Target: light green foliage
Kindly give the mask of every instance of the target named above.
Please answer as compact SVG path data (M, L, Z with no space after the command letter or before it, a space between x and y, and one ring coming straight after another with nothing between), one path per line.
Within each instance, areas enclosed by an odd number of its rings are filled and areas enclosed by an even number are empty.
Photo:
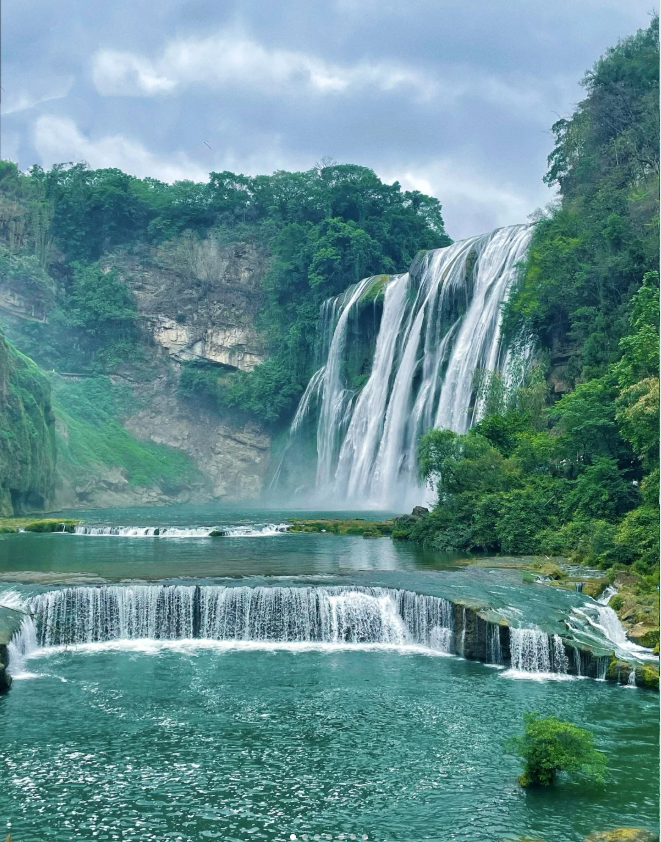
M106 376L76 381L54 380L54 409L66 428L66 434L59 438L59 456L60 470L79 479L97 472L99 466L123 468L126 472L129 483L135 486L157 485L167 493L183 488L197 477L197 471L185 454L167 447L137 440L121 424L118 417L136 406L129 387L114 386Z
M49 383L33 362L12 347L0 332L0 515L9 516L27 510L41 509L46 505L53 490L56 453L54 425Z
M519 778L520 786L548 786L554 783L558 774L564 772L572 776L576 776L598 782L603 782L607 764L607 756L594 748L594 735L589 731L553 716L544 718L535 713L525 713L524 718L525 728L523 737L515 737L508 741L507 748L510 753L515 753L525 761L525 770Z

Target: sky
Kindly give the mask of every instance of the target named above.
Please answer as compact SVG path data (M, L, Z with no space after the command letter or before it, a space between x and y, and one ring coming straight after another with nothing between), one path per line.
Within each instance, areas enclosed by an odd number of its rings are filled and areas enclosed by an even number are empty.
M2 0L2 95L1 154L26 170L30 165L86 161L93 167L116 167L142 178L206 180L209 171L229 170L249 174L308 169L325 159L371 167L383 179L436 196L441 201L447 231L455 240L521 221L554 198L542 181L553 139L549 128L559 116L569 116L582 97L580 79L607 48L650 22L653 0L116 0L92 3L86 0Z

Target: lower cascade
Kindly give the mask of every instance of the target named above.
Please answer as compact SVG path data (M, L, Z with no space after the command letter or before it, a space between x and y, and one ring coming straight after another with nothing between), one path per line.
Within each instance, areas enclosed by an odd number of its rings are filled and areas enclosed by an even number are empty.
M285 523L271 523L267 524L254 524L223 526L195 527L149 526L92 526L81 524L73 527L73 534L97 537L130 537L190 538L225 537L256 537L280 535L288 531L289 525Z
M563 639L538 629L513 628L486 620L477 611L441 598L398 589L350 586L306 587L246 587L167 585L72 587L48 591L28 598L22 607L27 616L9 646L9 661L13 666L40 648L147 639L160 641L201 640L234 642L414 647L432 652L457 655L530 673L582 673L571 666Z
M451 652L453 636L453 605L443 599L400 590L340 587L280 587L166 586L157 585L128 587L115 586L70 588L46 592L30 599L25 609L35 618L26 623L21 634L28 636L40 647L101 642L126 639L183 640L197 638L224 641L417 645L443 652Z

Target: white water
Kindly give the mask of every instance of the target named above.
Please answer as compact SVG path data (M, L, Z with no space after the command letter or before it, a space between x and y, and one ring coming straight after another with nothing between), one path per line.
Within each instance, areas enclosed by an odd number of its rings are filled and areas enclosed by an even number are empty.
M323 322L329 335L322 338L327 349L324 365L314 374L301 401L290 431L292 443L315 408L319 407L316 428L317 454L316 499L328 505L404 510L430 496L420 484L417 466L417 446L421 434L435 425L463 433L479 418L484 406L475 392L473 373L478 370L499 371L507 382L512 380L513 355L501 343L501 308L508 296L532 234L532 226L519 224L427 253L406 275L394 276L386 286L380 325L369 379L359 394L352 390L342 377L348 348L348 326L361 307L361 297L372 281L368 278L325 306ZM296 448L290 448L284 458L296 458Z
M12 642L12 658L22 663L36 648L99 643L123 640L184 640L199 639L261 643L377 644L391 646L415 645L448 654L453 651L453 611L451 603L439 598L399 590L341 587L261 588L210 586L114 586L69 588L51 591L31 597L23 607L35 618L28 617Z
M562 640L558 635L549 636L546 632L533 628L511 628L510 633L511 669L519 672L547 674L553 673L563 675L567 674L569 665Z
M213 532L219 534L223 537L263 537L283 534L287 532L289 525L285 523L261 525L246 525L181 528L177 527L131 526L127 527L119 526L95 526L79 525L74 528L74 534L79 535L102 537L147 537L170 538L202 538L211 537Z
M121 645L131 641L171 642L211 642L253 646L381 647L465 655L466 612L461 634L455 636L453 604L444 599L402 590L353 586L247 587L164 585L108 586L54 589L21 600L11 591L7 601L28 614L9 646L11 673L24 673L27 659L44 651L71 646ZM570 666L565 643L557 634L551 635L539 628L509 628L510 675L542 678L568 676ZM487 624L485 655L487 663L504 665L499 625ZM609 657L601 658L598 677L604 678ZM574 648L574 672L581 674L579 653Z
M657 660L652 650L641 646L629 640L626 635L626 631L614 610L606 604L615 593L615 589L607 588L597 604L587 603L580 608L574 607L568 623L570 630L576 634L581 634L591 636L599 643L603 645L604 639L613 646L616 655L622 659L651 660Z

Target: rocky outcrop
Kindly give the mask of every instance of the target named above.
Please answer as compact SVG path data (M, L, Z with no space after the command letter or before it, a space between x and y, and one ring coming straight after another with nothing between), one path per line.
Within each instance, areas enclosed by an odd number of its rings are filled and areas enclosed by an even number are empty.
M264 360L263 342L254 325L254 317L262 302L261 280L267 267L267 257L254 245L243 243L224 245L212 236L202 240L190 234L156 248L129 253L121 252L108 257L106 263L116 269L133 291L143 325L152 342L178 362L201 360L248 371Z
M0 606L0 694L7 692L11 688L12 679L6 668L9 662L9 657L8 646L12 638L20 629L24 616L21 612L5 606Z
M191 403L178 397L176 387L171 378L164 376L151 384L151 393L145 407L125 420L123 425L137 438L172 447L187 453L205 479L205 483L193 491L192 499L210 499L243 500L259 497L270 462L270 437L260 426L253 422L230 416L220 416L215 412L197 403Z

